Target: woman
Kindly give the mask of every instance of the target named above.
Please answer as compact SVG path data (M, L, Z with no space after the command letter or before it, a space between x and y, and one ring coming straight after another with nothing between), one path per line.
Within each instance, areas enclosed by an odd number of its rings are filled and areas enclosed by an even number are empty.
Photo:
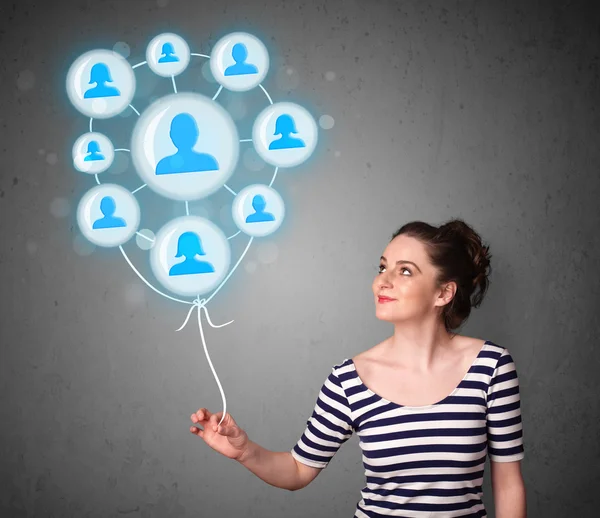
M334 366L324 383L304 433L290 452L272 452L251 441L229 414L217 428L222 412L214 414L203 408L192 414L192 431L217 451L237 461L270 485L291 490L302 489L314 479L354 431L359 436L367 485L362 490L354 518L369 518L382 516L423 517L487 517L481 492L486 457L489 456L496 518L526 518L525 490L519 463L524 457L518 376L508 349L495 343L453 333L468 317L472 307L479 307L487 290L491 256L476 232L459 218L437 228L421 221L408 223L397 231L384 251L373 287L377 318L394 324L394 335L352 358Z

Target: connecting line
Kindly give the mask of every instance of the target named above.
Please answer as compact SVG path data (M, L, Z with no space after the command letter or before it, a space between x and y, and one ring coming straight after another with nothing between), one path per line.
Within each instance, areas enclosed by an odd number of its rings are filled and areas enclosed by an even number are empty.
M274 174L270 183L269 182L269 187L271 187L274 182L275 178L276 178L278 170L278 165L275 169Z
M132 70L133 69L137 68L147 63L147 61L143 61L143 62L138 63L132 66Z
M174 92L177 93L177 89L174 77L172 74L171 76Z
M129 108L130 106L132 110L139 116L140 116L140 112L138 111L137 110L132 104L129 104Z
M193 53L189 54L192 56L196 56L208 58L210 59L210 56L208 55L197 53Z
M225 184L224 183L224 187L235 196L238 194L230 188Z
M176 302L185 304L192 305L195 303L189 301L181 300L166 294L162 292L156 288L146 280L143 276L135 267L132 263L121 245L119 245L119 249L127 262L132 269L144 283L154 291L160 295Z
M95 174L95 178L98 185L102 184L101 183L99 179L98 174Z
M136 235L137 235L147 240L152 243L154 243L155 240L143 234L138 231L136 231Z
M239 229L237 233L236 231L236 233L232 235L227 238L228 240L231 239L236 236L242 231L240 230Z
M213 97L212 100L215 100L223 88L223 87L221 84L219 88Z
M136 193L145 187L146 187L147 184L143 184L143 185L139 187L133 191L132 190L132 194L135 194Z
M267 98L272 106L273 102L270 96L266 90L262 85L263 84L259 84L259 86L263 91L267 97Z
M189 210L189 204L187 200L185 201L185 205L186 215L188 216L190 215Z
M250 139L243 139L239 140L240 144L242 142L252 142L252 141L251 137Z
M92 128L93 118L90 117L89 126L89 132L92 132L93 130Z
M114 149L115 152L120 151L126 152L130 152L130 150L129 149L121 148L117 148L119 149Z

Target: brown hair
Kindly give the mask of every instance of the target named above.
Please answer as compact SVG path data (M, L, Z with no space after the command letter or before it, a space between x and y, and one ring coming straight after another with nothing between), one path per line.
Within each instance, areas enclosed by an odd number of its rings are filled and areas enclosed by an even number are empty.
M443 307L442 316L445 327L448 332L459 327L466 321L470 314L471 308L480 306L489 284L489 276L491 272L489 246L484 246L478 233L461 219L455 218L438 227L419 221L410 222L404 225L393 234L392 240L401 234L416 238L424 244L431 262L438 271L436 281L438 286L451 281L457 282L457 290L451 301Z

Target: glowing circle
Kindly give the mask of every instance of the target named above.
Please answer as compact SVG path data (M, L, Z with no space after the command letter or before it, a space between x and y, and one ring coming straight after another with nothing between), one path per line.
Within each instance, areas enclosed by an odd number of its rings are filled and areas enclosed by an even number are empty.
M276 231L282 223L285 215L285 208L283 200L277 191L267 185L256 184L245 187L237 194L232 205L232 217L237 227L243 232L250 236L261 237L269 235Z
M231 254L229 242L219 227L207 219L196 216L184 216L170 221L158 231L150 255L150 263L152 271L158 280L164 287L177 294L186 296L201 295L213 289L223 280L229 269Z
M131 156L138 175L152 190L170 199L191 201L206 197L221 188L229 178L237 165L239 153L239 139L236 127L231 117L222 106L208 97L195 93L176 93L160 98L142 113L134 127L131 145Z
M130 103L135 92L136 82L133 69L126 59L116 52L103 49L88 51L75 60L68 71L66 83L67 94L74 107L84 115L100 119L113 117L123 111Z
M136 198L122 186L115 184L101 184L90 189L82 198L78 206L77 215L77 221L83 236L96 245L104 247L114 247L124 244L134 235L138 228L140 220L140 209Z
M112 165L114 158L114 148L112 142L103 134L96 132L90 132L82 135L76 140L72 150L72 155L74 166L77 170L89 174L98 174L104 172Z
M146 60L150 69L158 75L165 77L176 76L183 72L188 66L190 59L190 50L188 44L178 35L171 33L164 33L153 38L147 47L146 54Z
M316 122L309 112L303 107L294 103L286 102L280 102L269 106L262 111L255 120L252 133L254 146L258 154L269 164L280 167L294 167L306 161L315 149L318 138L318 130Z
M217 82L230 91L247 91L259 85L266 75L269 68L269 57L267 49L259 39L249 33L241 32L235 32L222 37L213 47L210 57L210 66L212 74Z

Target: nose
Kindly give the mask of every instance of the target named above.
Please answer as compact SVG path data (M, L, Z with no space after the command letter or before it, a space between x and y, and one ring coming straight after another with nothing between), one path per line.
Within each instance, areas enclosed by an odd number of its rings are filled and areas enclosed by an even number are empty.
M376 286L380 289L385 288L390 288L393 286L388 276L387 272L379 275L376 282Z

